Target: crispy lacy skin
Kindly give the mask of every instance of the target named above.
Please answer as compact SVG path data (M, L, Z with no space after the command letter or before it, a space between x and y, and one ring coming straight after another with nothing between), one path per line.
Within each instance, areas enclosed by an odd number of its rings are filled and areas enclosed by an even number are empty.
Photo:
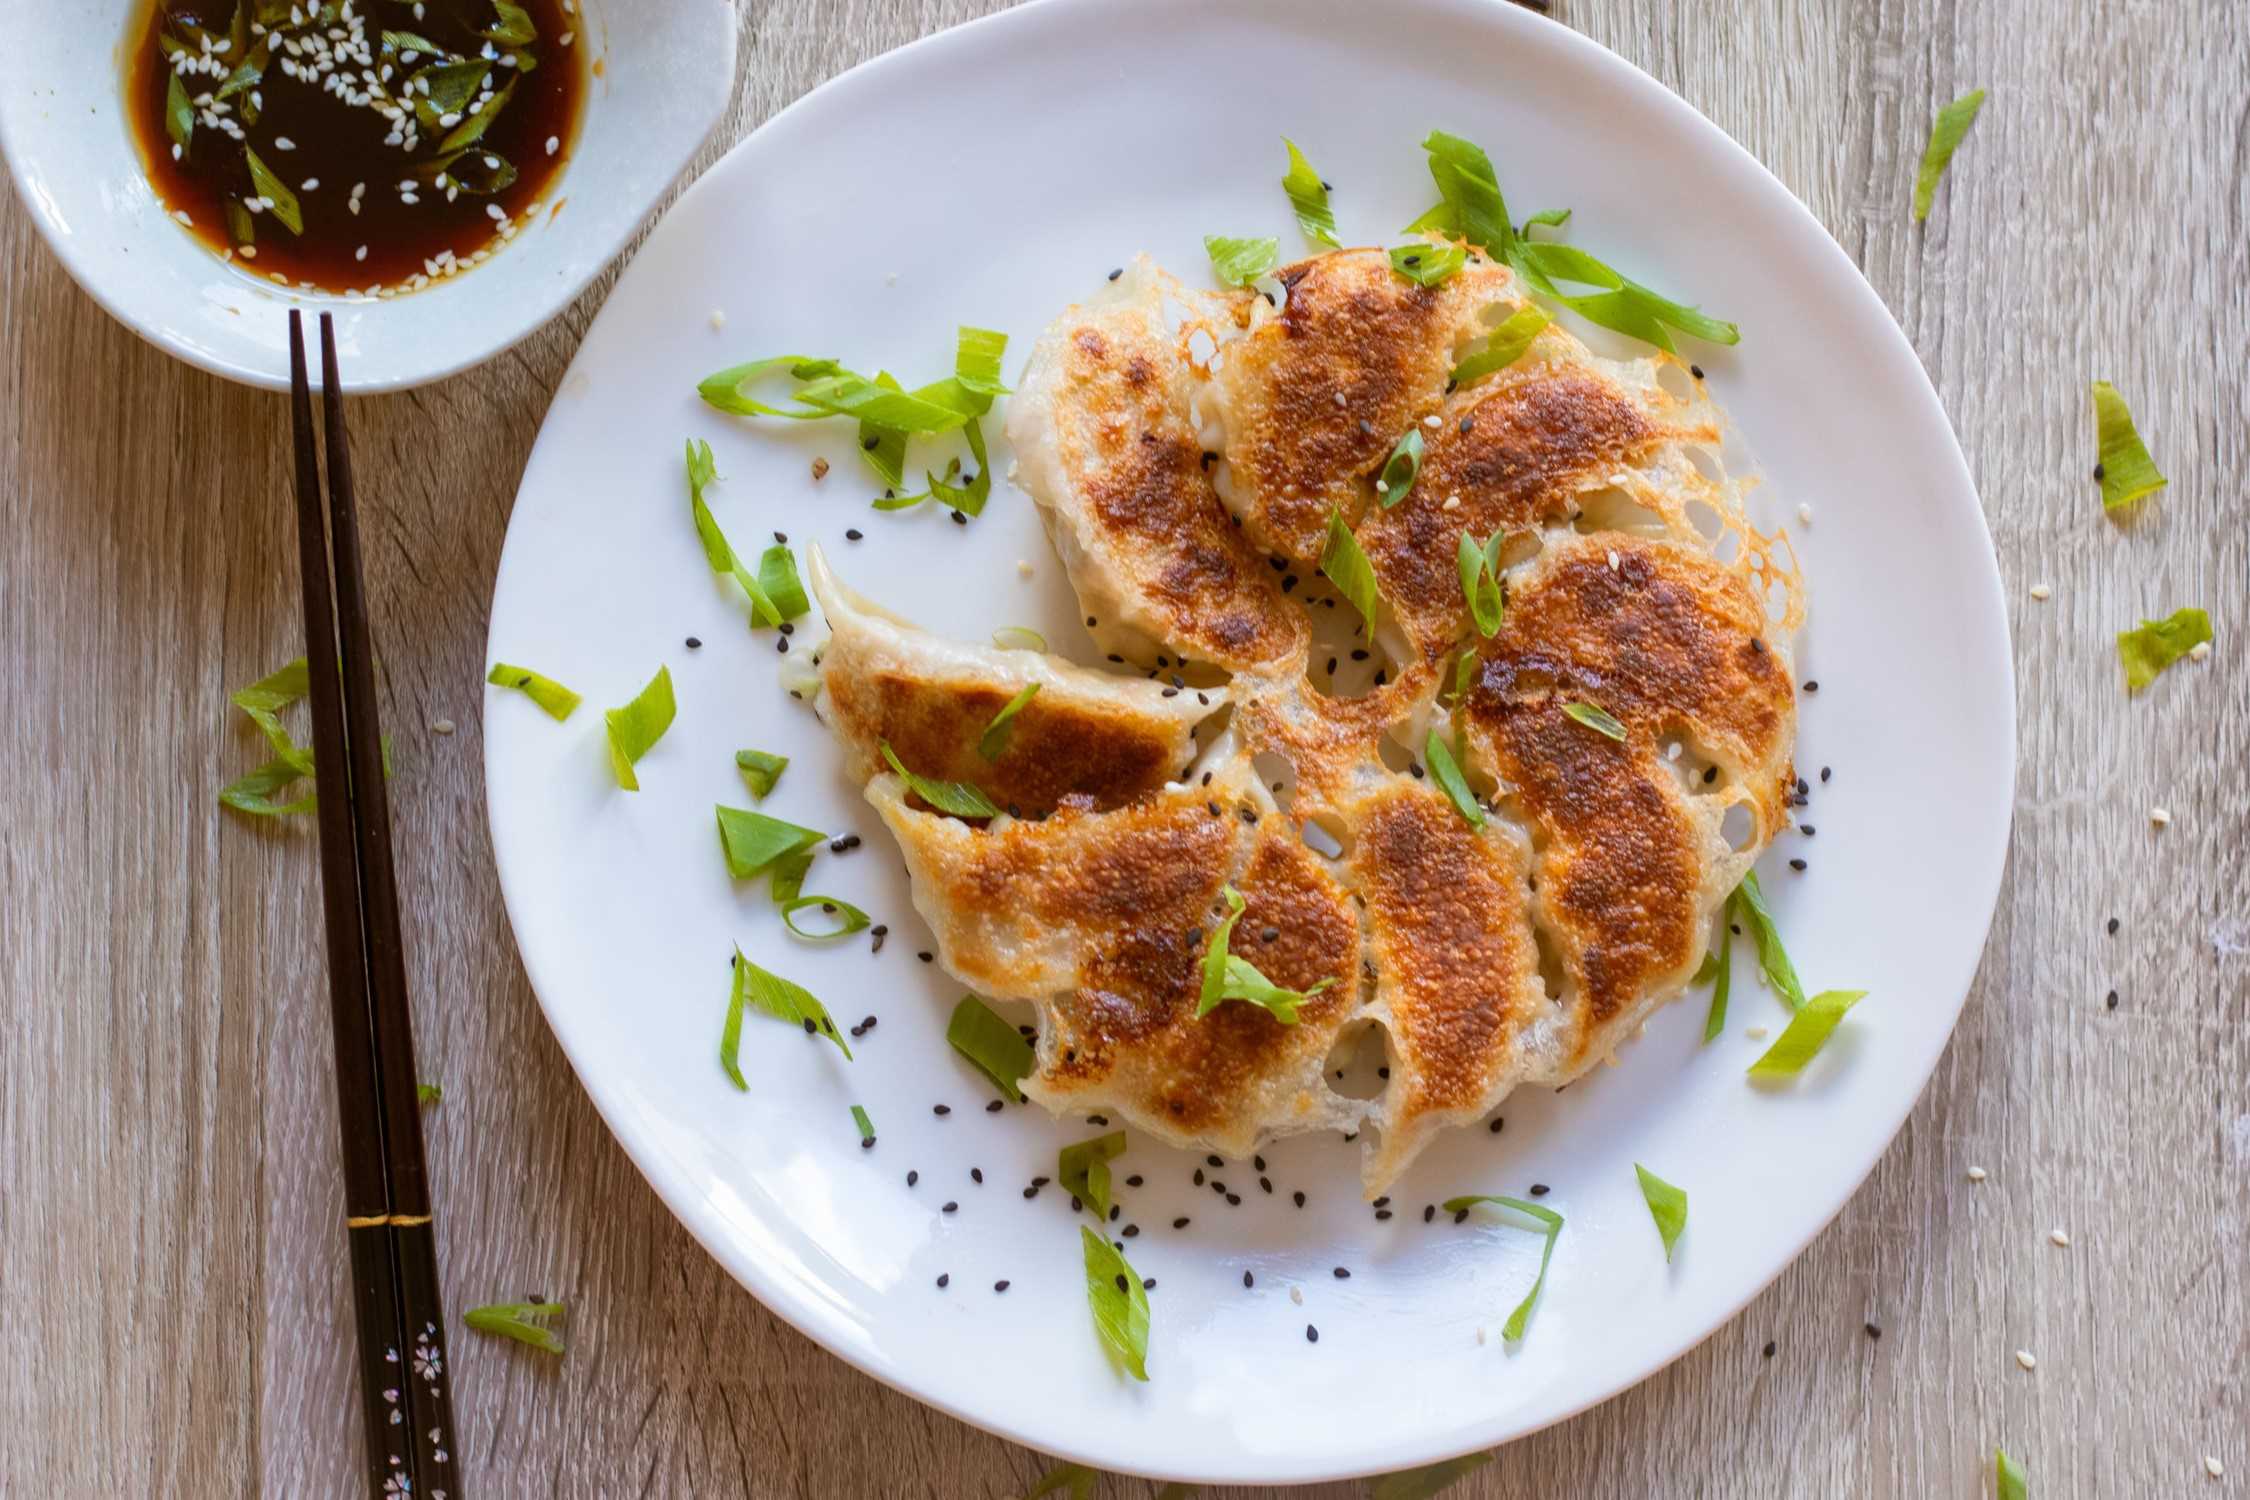
M1455 397L1440 427L1428 433L1420 478L1405 500L1388 509L1371 508L1356 533L1378 577L1380 589L1425 662L1434 664L1469 630L1469 617L1457 567L1457 546L1464 529L1481 540L1496 532L1518 533L1566 517L1577 492L1644 456L1666 437L1633 395L1593 365L1557 360L1527 360Z
M1540 920L1562 951L1575 1033L1562 1060L1566 1074L1613 1050L1621 1031L1684 981L1700 958L1712 913L1748 863L1719 834L1719 820L1730 801L1741 800L1759 817L1761 841L1778 827L1790 774L1794 700L1786 663L1765 637L1769 622L1747 583L1726 565L1676 544L1605 535L1556 540L1516 586L1502 631L1483 647L1466 710L1473 761L1495 773L1534 828ZM1675 735L1717 765L1728 781L1711 795L1691 797L1662 751ZM1564 707L1574 701L1604 709L1626 728L1622 743L1570 717Z
M1426 704L1434 676L1431 669L1411 665L1393 682L1353 699L1322 694L1302 677L1291 681L1236 684L1236 735L1251 750L1276 752L1290 763L1298 782L1291 808L1300 821L1313 814L1344 816L1344 805L1355 787L1389 777L1379 758L1380 743L1393 726L1410 720Z
M1130 299L1074 309L1044 334L1008 407L1008 434L1017 455L1020 481L1033 493L1102 648L1147 665L1160 648L1233 671L1286 667L1302 655L1310 632L1303 613L1284 598L1273 572L1220 503L1189 416L1187 365L1162 317L1163 277L1140 265Z
M1352 801L1347 814L1357 836L1349 864L1351 885L1366 903L1369 956L1377 973L1373 1013L1384 1021L1390 1033L1391 1076L1378 1110L1382 1139L1364 1157L1363 1170L1370 1196L1383 1190L1442 1126L1478 1119L1513 1088L1524 1072L1524 1034L1550 1006L1540 983L1536 950L1526 910L1527 858L1520 840L1494 823L1479 833L1429 784L1393 776L1386 785Z
M970 646L928 634L891 616L838 582L815 547L808 571L832 633L820 656L821 691L815 707L847 748L850 772L862 781L886 769L879 746L887 741L904 765L920 775L978 785L998 806L1045 812L1073 794L1111 808L1161 786L1193 758L1192 727L1227 697L1224 688L1198 689L1165 697L1162 684L1084 669L1041 653ZM998 760L986 761L977 747L984 730L1018 691L1035 681L1041 689L1017 714Z
M1357 1006L1358 923L1350 900L1280 817L1247 822L1260 803L1253 784L1237 772L1207 787L1176 788L1112 813L1068 806L1042 822L1010 821L984 829L908 809L894 777L879 777L868 792L905 851L917 905L935 930L947 970L988 994L1039 1001L1042 1021L1038 1068L1023 1087L1051 1109L1110 1109L1169 1141L1241 1153L1269 1134L1352 1120L1359 1109L1326 1090L1321 1071L1337 1031ZM1300 1005L1298 1024L1285 1027L1258 1006L1231 1001L1198 1020L1200 965L1222 886L1232 881L1247 901L1232 944L1275 982L1299 990L1334 981Z
M1349 250L1302 261L1279 272L1288 293L1279 314L1259 321L1222 351L1214 378L1237 511L1259 541L1300 560L1318 559L1332 508L1354 523L1372 492L1370 480L1408 429L1439 409L1458 347L1483 330L1486 310L1497 308L1501 316L1520 303L1512 271L1480 258L1436 287L1422 287L1393 273L1385 250Z

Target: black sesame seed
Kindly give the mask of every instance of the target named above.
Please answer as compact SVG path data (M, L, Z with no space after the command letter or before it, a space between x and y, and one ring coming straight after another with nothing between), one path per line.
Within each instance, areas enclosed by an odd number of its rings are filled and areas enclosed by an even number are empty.
M1167 698L1175 697L1179 695L1180 689L1168 686L1162 689L1160 696Z
M1501 1133L1504 1128L1504 1118L1496 1117L1492 1121L1488 1127L1491 1133L1496 1134Z
M917 953L917 957L921 962L928 963L933 961L934 956L929 950L924 950Z
M784 636L776 639L775 644L775 648L778 654L786 654L788 650L788 638Z
M1872 1322L1864 1324L1864 1330L1868 1338L1872 1340L1881 1338L1882 1330L1878 1325Z
M1763 1353L1763 1357L1767 1358L1771 1358L1776 1354L1776 1342L1770 1341L1764 1346Z
M2105 466L2101 463L2097 462L2093 468L2093 478L2098 482L2102 480L2106 477L2106 471Z
M1154 1290L1157 1285L1156 1278L1145 1278L1142 1283L1144 1290Z
M941 1212L948 1214L956 1212L958 1208L957 1201L950 1200L942 1205Z
M1698 364L1690 364L1690 371L1693 378L1697 380L1701 380L1705 378L1703 368Z
M1425 778L1426 773L1422 765L1418 762L1410 762L1409 770L1414 779L1420 780Z
M848 528L844 535L848 541L856 542L863 539L863 534L858 528Z
M1197 1168L1193 1174L1193 1179L1194 1185L1200 1187L1205 1185L1205 1174L1201 1168Z
M1106 279L1110 281L1116 281L1122 276L1124 267L1118 267L1112 269L1108 274Z
M811 1017L805 1017L802 1021L803 1030L809 1035L818 1035L818 1030L814 1021Z
M1808 823L1803 823L1799 825L1799 832L1805 836L1813 836L1816 832L1815 827Z
M996 1113L1000 1112L1003 1106L1003 1101L996 1099L989 1102L986 1106L987 1113Z
M1217 1154L1207 1154L1206 1161L1209 1166L1216 1168L1223 1166L1223 1160Z
M994 1284L994 1291L997 1293L1004 1293L1008 1290L1010 1283L1008 1279L999 1279Z
M1426 1205L1423 1217L1423 1221L1427 1223L1431 1222L1434 1218L1436 1207L1433 1203L1432 1205Z
M1106 1217L1109 1222L1115 1222L1121 1217L1121 1209L1119 1205L1112 1204Z
M1128 1224L1120 1231L1124 1238L1134 1238L1138 1236L1139 1229L1137 1224Z
M1717 777L1717 769L1715 765L1706 768L1701 779L1706 784L1714 783Z
M2105 999L2105 1007L2114 1011L2119 1005L2119 996L2117 990L2110 990Z
M1172 1227L1177 1230L1186 1228L1191 1222L1189 1217L1183 1216L1174 1219L1172 1222Z
M1023 1198L1027 1200L1035 1198L1038 1192L1038 1188L1034 1186L1024 1188L1022 1194Z
M910 1188L915 1186L918 1182L918 1170L910 1170L906 1176L906 1183Z
M1750 639L1751 648L1755 654L1764 654L1766 650L1761 638L1754 636Z
M2119 919L2114 916L2108 919L2106 926L2106 930L2108 934L2113 935L2118 932L2120 924Z
M1820 779L1823 783L1827 783L1830 779L1831 775L1831 768L1824 766L1820 772Z
M1274 1190L1269 1177L1262 1176L1258 1179L1261 1190L1270 1195Z
M1340 1280L1350 1279L1350 1272L1346 1267L1338 1266L1333 1269L1333 1275L1335 1279Z
M1530 1195L1534 1197L1544 1197L1550 1190L1548 1185L1541 1183L1534 1183L1530 1189Z
M1313 1343L1317 1343L1319 1339L1319 1333L1316 1326L1308 1324L1306 1330L1306 1337L1308 1342Z
M1306 1203L1306 1195L1302 1190L1293 1192L1292 1197L1294 1204L1297 1208L1302 1209Z
M880 445L880 438L872 434L862 439L863 450L873 451Z
M1382 1066L1377 1069L1379 1078L1386 1080L1390 1077L1390 1070L1388 1066Z
M936 1286L941 1289L945 1288L949 1285L950 1279L949 1273L941 1273L936 1279Z
M1473 425L1472 418L1464 415L1460 420L1458 429L1460 433L1465 435L1471 433Z
M1243 1271L1242 1280L1242 1284L1246 1289L1253 1287L1254 1283L1253 1273L1247 1269Z
M860 1143L863 1150L871 1149L876 1143L876 1136L870 1135L862 1138Z
M1454 1214L1454 1223L1457 1225L1465 1222L1468 1217L1468 1209L1464 1209L1456 1210Z
M1798 872L1804 872L1808 867L1807 861L1801 858L1792 858L1788 862L1790 868Z
M970 1168L970 1174L972 1181L980 1185L983 1183L984 1179L981 1168L975 1167Z
M955 509L950 512L951 519L958 525L966 526L967 518L962 511Z
M699 637L691 636L685 638L685 646L690 650L700 649L702 643Z

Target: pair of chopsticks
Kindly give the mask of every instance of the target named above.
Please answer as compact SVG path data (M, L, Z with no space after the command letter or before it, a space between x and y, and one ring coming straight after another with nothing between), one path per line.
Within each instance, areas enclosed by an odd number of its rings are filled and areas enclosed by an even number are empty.
M324 505L300 314L291 310L290 331L297 510L336 1076L366 1451L364 1471L374 1497L460 1495L445 1330L425 1161L370 640L332 320L320 315L327 477Z

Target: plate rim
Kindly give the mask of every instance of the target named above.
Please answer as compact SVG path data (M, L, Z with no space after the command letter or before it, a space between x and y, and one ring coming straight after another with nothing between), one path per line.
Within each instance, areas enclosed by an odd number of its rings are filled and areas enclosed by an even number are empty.
M1560 49L1608 88L1646 88L1648 100L1678 123L1703 134L1787 214L1816 236L1801 253L1807 261L1823 261L1851 287L1854 316L1871 329L1870 363L1934 431L1929 457L1955 481L1981 546L1980 590L1963 605L1986 618L1999 644L1997 671L2006 696L1991 768L2000 771L1997 827L1977 853L1989 866L1966 902L1983 934L1964 970L1938 992L1950 996L1942 1028L1935 1028L1915 1085L1865 1136L1871 1146L1838 1162L1828 1201L1771 1269L1732 1300L1714 1299L1700 1327L1629 1374L1592 1390L1576 1403L1522 1423L1502 1417L1474 1443L1457 1447L1442 1433L1438 1444L1370 1469L1348 1455L1274 1468L1182 1469L1125 1461L1062 1432L1037 1431L1010 1413L973 1410L943 1387L916 1388L869 1342L843 1337L847 1324L729 1239L690 1184L672 1182L651 1163L668 1160L656 1144L618 1128L631 1104L589 1073L546 999L532 955L518 941L518 952L544 1019L610 1133L665 1206L711 1257L764 1307L829 1353L925 1406L1037 1452L1119 1475L1207 1484L1308 1484L1394 1472L1513 1442L1581 1414L1656 1375L1732 1322L1796 1263L1863 1186L1928 1088L1982 967L2012 842L2018 735L2013 642L1998 557L1973 473L1942 401L1908 336L1865 274L1803 201L1732 135L1639 65L1564 24L1522 12L1507 0L1416 0L1423 6L1476 20L1510 41L1533 36ZM1025 0L1017 5L919 37L828 78L759 124L701 172L648 231L652 239L677 209L708 190L717 171L767 134L851 80L889 70L911 55L956 44L964 34L1002 31L1036 17L1076 11L1097 19L1115 0ZM520 929L494 800L496 739L485 735L486 824L512 937ZM531 473L556 406L612 307L607 296L558 385L525 466ZM514 509L494 574L495 599L506 574ZM1138 0L1142 4L1196 9L1196 0ZM493 659L497 611L488 612L487 657ZM1272 0L1241 0L1247 9L1268 9Z

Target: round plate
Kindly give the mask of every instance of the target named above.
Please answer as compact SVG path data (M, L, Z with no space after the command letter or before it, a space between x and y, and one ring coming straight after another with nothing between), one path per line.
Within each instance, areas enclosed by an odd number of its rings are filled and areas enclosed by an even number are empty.
M1652 79L1559 25L1477 0L1163 0L1125 5L1049 0L923 41L835 80L764 126L683 197L618 284L558 393L523 482L495 588L490 653L561 677L589 701L560 726L519 695L494 689L486 720L492 842L529 977L587 1090L652 1185L716 1258L775 1311L861 1369L971 1422L1098 1468L1209 1482L1310 1481L1413 1465L1525 1434L1638 1381L1702 1339L1769 1282L1835 1213L1890 1140L1938 1058L1975 970L2000 877L2011 801L2013 686L1997 568L1965 463L1912 350L1838 246L1759 164ZM1117 1166L1133 1264L1155 1280L1148 1385L1121 1380L1096 1344L1068 1197L1022 1192L1088 1124L1006 1109L942 1038L958 989L933 964L894 849L809 712L783 695L773 632L750 633L740 594L708 571L687 511L681 440L708 438L723 476L710 500L738 546L821 543L846 581L931 629L968 640L1029 624L1079 660L1095 660L1029 499L1005 485L966 527L935 509L877 514L849 424L737 421L700 406L692 387L714 368L778 352L832 356L915 383L949 372L957 323L1007 330L1012 375L1041 327L1138 250L1200 279L1204 233L1298 235L1279 183L1288 131L1329 179L1346 240L1384 244L1434 197L1418 142L1434 126L1484 142L1516 210L1571 206L1570 235L1646 282L1740 321L1739 348L1691 347L1760 463L1765 521L1789 520L1810 579L1800 759L1820 834L1773 851L1765 884L1808 988L1864 988L1870 995L1794 1088L1753 1088L1743 1071L1786 1017L1739 953L1730 1029L1705 1047L1700 993L1665 1011L1597 1077L1509 1100L1504 1134L1473 1127L1440 1139L1393 1190L1387 1221L1360 1199L1357 1145L1301 1136L1214 1170L1240 1206L1190 1180L1202 1160L1136 1136ZM752 746L792 759L765 811L867 842L816 862L807 888L843 896L890 925L888 942L815 947L785 934L764 891L731 885L714 835L713 804L749 805L731 753ZM841 1025L879 1017L851 1060L755 1015L743 1034L744 1096L714 1062L734 945L825 998ZM1527 1338L1507 1346L1500 1327L1537 1269L1539 1239L1501 1224L1424 1219L1449 1194L1526 1191L1537 1182L1567 1221ZM610 780L601 710L628 701L666 663L680 714L627 795ZM1691 1224L1668 1265L1635 1184L1636 1161L1689 1191ZM850 1104L868 1107L880 1139L862 1150Z

